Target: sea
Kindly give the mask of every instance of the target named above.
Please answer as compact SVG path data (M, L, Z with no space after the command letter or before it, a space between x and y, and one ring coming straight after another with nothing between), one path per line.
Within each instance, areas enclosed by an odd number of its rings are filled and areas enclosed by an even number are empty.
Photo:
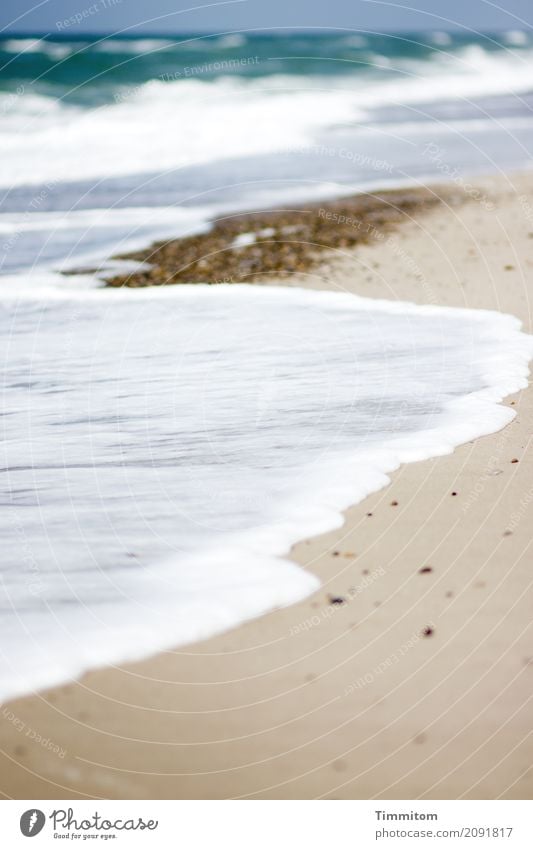
M158 240L205 232L214 217L240 211L275 208L391 187L448 182L470 192L472 177L532 167L533 39L522 31L478 35L434 32L381 35L356 31L200 34L154 37L74 36L60 23L55 34L0 38L0 357L2 361L0 495L0 700L68 681L95 667L128 661L203 639L317 591L318 579L285 557L295 541L342 525L342 510L385 485L398 465L450 453L457 445L504 427L514 414L498 402L526 384L532 343L513 316L364 299L346 293L232 284L179 286L139 290L109 290L93 270L125 267L115 256Z

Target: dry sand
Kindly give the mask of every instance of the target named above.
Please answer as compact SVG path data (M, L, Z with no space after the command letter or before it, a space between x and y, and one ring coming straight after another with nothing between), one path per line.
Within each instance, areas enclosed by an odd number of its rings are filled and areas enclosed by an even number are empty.
M449 456L400 468L389 487L348 511L343 529L296 545L291 557L321 578L323 587L305 602L270 614L209 641L165 653L135 665L90 672L80 681L8 705L17 721L0 716L1 790L5 796L19 798L371 798L531 798L533 787L533 630L531 626L533 598L533 456L529 450L533 417L533 394L528 389L505 403L515 405L517 418L501 432L465 445ZM482 198L408 214L394 235L329 255L324 270L285 282L350 291L367 296L500 310L519 316L531 333L530 278L533 271L533 176L511 175L481 181Z

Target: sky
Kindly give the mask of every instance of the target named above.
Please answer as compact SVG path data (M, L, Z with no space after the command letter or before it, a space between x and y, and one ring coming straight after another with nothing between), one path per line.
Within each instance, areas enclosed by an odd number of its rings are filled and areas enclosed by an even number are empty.
M0 31L36 33L65 31L59 23L68 22L68 34L124 32L131 34L209 31L218 32L287 28L296 29L333 27L382 32L405 30L428 30L473 29L479 31L524 29L533 27L533 0L499 0L499 4L488 0L376 0L230 0L226 2L200 2L193 0L80 0L0 0Z

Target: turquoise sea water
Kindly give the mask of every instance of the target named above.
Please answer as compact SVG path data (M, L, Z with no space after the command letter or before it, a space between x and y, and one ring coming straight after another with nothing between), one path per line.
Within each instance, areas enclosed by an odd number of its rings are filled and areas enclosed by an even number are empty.
M51 37L0 38L0 237L5 236L0 265L3 273L34 265L42 267L91 255L99 258L110 249L199 228L216 211L258 207L407 182L458 179L462 175L530 165L532 137L533 43L529 35L519 32L473 36L440 32L383 36L346 31L334 33L189 35L171 38L71 38L66 27Z

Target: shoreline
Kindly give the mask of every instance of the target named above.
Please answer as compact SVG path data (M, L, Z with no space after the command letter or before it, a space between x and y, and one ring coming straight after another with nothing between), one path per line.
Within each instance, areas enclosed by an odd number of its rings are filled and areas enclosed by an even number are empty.
M81 681L10 703L15 717L66 754L61 758L43 746L25 746L13 723L1 723L3 793L17 797L250 798L387 798L450 797L479 792L470 798L528 798L533 782L525 767L532 748L512 759L494 776L495 753L513 752L517 734L533 730L526 716L512 722L518 703L525 710L531 646L522 632L528 625L526 600L531 598L527 559L526 501L529 464L523 448L530 437L527 420L533 406L528 389L504 403L526 412L500 432L460 447L448 456L400 467L389 485L346 512L343 528L295 545L290 557L322 579L316 595L204 642L123 667L90 671ZM354 292L372 297L494 309L519 315L531 333L530 308L521 274L530 262L533 228L519 194L505 187L503 179L484 180L486 195L497 198L495 212L482 211L475 200L412 206L399 214L407 220L379 222L384 239L357 240L356 248L320 243L336 251L334 263L326 254L289 277L292 284ZM512 585L503 587L499 570L511 551L520 567ZM494 658L502 666L495 681L480 683L476 698L467 699L472 681L484 682ZM521 196L533 199L532 175L512 175L528 188ZM517 648L510 665L501 661L514 635ZM485 527L485 510L493 511L501 512ZM482 716L495 703L486 721L476 724L475 710ZM494 255L492 279L484 254ZM420 640L420 621L432 630ZM518 615L503 627L508 608ZM460 709L441 710L457 698ZM503 631L482 648L495 629ZM467 767L458 765L467 752ZM236 226L250 224L247 215Z

